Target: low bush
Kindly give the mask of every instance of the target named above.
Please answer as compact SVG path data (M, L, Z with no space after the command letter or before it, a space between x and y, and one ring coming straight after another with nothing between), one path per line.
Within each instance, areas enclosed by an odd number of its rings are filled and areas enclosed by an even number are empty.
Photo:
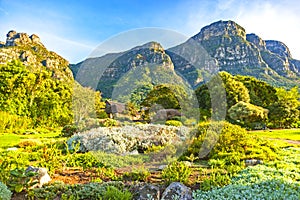
M10 191L6 185L1 182L0 183L0 200L10 200L12 195L11 191Z
M140 169L134 169L130 172L126 172L124 173L122 178L124 179L122 180L137 181L142 181L146 182L149 178L151 174L150 173L147 169L143 168L138 168Z
M119 125L118 124L118 122L116 120L109 118L105 119L100 125L103 127L111 127Z
M36 141L32 140L27 140L19 142L17 146L20 148L33 147L37 146L38 144Z
M154 145L158 145L165 146L174 142L175 141L180 141L185 138L188 133L188 129L184 127L176 127L170 126L160 125L146 124L148 125L127 126L106 128L108 127L101 127L73 135L67 142L70 149L72 149L72 143L80 143L80 152L93 151L103 151L109 153L125 154L137 150L141 153L145 151L150 147Z
M298 164L299 162L300 148L287 148L280 152L280 160L267 163L268 166L262 165L252 166L242 170L231 178L231 184L221 188L216 185L208 185L208 181L202 183L201 190L197 190L192 193L195 200L202 199L218 199L216 200L231 199L299 199L300 197L299 190L300 192L300 168ZM208 187L202 188L207 185ZM210 190L208 191L202 191L204 190Z
M260 200L261 199L299 199L300 197L299 193L300 189L300 185L298 184L291 183L275 180L270 180L266 181L248 185L238 185L234 184L221 188L216 188L212 190L208 191L204 191L200 190L194 191L193 195L193 199L195 200L210 199L221 200L244 199Z
M61 183L55 183L46 186L42 188L35 188L28 192L28 198L37 200L48 199L70 199L83 200L88 199L111 200L128 200L132 199L132 195L125 187L123 183L119 182L108 182L106 183L97 183L77 184L69 185Z
M8 113L9 112L0 111L0 130L3 131L12 131L22 129L27 129L33 127L33 124L31 119L27 117L23 116L20 116Z
M79 131L79 130L78 126L74 125L68 125L64 126L61 132L61 137L71 137L73 135L75 135L73 134Z
M173 120L169 120L165 122L165 125L171 126L175 126L178 127L183 125L181 121Z
M266 161L275 160L277 157L277 153L279 149L270 142L249 134L246 130L237 125L233 125L227 122L215 122L211 123L207 122L203 122L198 124L197 128L193 132L194 136L193 140L191 144L183 155L180 159L184 160L192 154L202 159L220 159L225 161L225 165L243 165L245 159L258 159Z
M169 184L173 182L180 182L186 184L187 184L190 176L192 172L192 169L183 162L173 161L175 162L170 163L162 172L162 179L166 181L167 184Z

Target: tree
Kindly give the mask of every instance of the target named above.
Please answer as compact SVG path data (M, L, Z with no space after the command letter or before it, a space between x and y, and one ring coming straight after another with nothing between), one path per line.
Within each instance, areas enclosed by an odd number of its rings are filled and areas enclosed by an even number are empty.
M0 66L0 110L3 111L20 116L28 117L32 119L34 126L62 126L72 121L72 112L71 108L72 98L72 92L70 84L59 80L52 77L52 73L45 70L36 71L30 72L30 67L24 66L20 61L14 61Z
M261 81L253 77L237 75L236 77L235 75L235 79L243 83L248 90L249 91L250 99L250 103L259 106L266 108L267 108L272 104L277 101L278 101L278 98L276 94L276 89L272 86L263 81Z
M240 101L229 109L228 112L229 115L231 119L235 120L235 122L239 122L239 124L242 124L250 128L254 128L254 124L259 123L266 123L266 122L268 118L268 110L263 108L262 107Z
M207 83L197 88L195 92L199 103L200 108L208 111L217 112L221 109L226 109L231 107L240 101L247 102L247 104L250 100L248 89L244 85L243 83L236 80L233 76L226 72L221 72L215 76ZM214 101L215 110L213 111L211 105ZM211 99L212 96L216 99ZM225 102L228 105L223 105ZM221 116L223 114L217 114ZM223 93L225 89L225 94ZM217 105L221 103L222 105Z
M141 105L143 106L150 107L154 105L159 105L166 109L171 109L169 108L178 109L184 107L187 99L187 95L184 89L180 86L176 85L162 84L163 85L158 85L153 88L148 94L144 101L143 101Z
M288 91L282 88L277 88L276 90L276 94L278 98L278 101L273 103L270 107L270 109L269 118L274 127L287 128L292 127L292 124L297 122L298 120L299 122L299 106L300 104L298 98L299 100L299 94L298 89L299 88L295 87Z

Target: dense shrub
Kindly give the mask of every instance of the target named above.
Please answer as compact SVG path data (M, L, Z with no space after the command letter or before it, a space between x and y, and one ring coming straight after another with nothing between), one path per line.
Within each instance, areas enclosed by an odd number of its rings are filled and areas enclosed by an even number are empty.
M64 126L61 132L62 132L61 135L63 137L71 137L74 133L78 132L79 128L75 125L67 125L65 126Z
M69 148L72 149L72 143L80 143L80 151L84 152L87 151L104 151L110 153L120 153L120 154L132 152L134 150L138 150L139 152L143 152L154 145L160 145L165 146L172 143L174 141L179 141L187 135L188 129L184 127L177 127L161 125L156 125L150 124L152 125L122 126L124 127L110 127L112 128L101 127L80 133L76 134L67 141Z
M102 127L110 127L117 126L118 122L116 120L109 118L105 119L101 124Z
M225 159L227 165L235 164L242 165L244 159L274 160L277 156L276 153L278 149L269 141L264 140L251 135L244 129L237 125L233 125L227 122L215 122L211 123L207 122L203 122L198 124L197 128L194 131L194 137L192 143L184 154L180 159L185 159L192 154L199 157L203 159Z
M0 130L3 131L8 130L12 131L15 130L31 128L32 126L32 120L29 118L24 116L20 116L13 114L7 113L9 112L0 111Z
M172 126L176 126L177 127L182 126L182 122L181 121L173 120L169 120L165 122L165 125Z
M193 193L193 199L197 200L208 199L222 200L243 199L250 199L254 200L269 199L299 199L299 195L300 185L298 184L291 183L275 180L270 180L261 182L250 185L238 185L234 184L221 188L216 188L207 192L199 190Z
M69 185L60 183L56 183L46 186L42 188L36 188L32 190L27 194L30 199L42 200L43 199L56 199L62 197L61 199L76 199L80 200L91 199L116 200L127 200L132 199L132 195L124 186L121 182L109 182L104 184L97 183L77 184Z
M11 191L10 191L6 185L1 182L0 183L0 200L10 200L12 195Z
M192 172L191 168L188 166L183 162L173 161L175 162L170 163L162 172L162 179L164 179L165 180L167 184L169 184L173 182L180 182L185 184L188 183L189 178Z
M37 146L38 144L36 141L32 140L24 140L26 141L22 141L18 143L18 147L22 148L31 147Z

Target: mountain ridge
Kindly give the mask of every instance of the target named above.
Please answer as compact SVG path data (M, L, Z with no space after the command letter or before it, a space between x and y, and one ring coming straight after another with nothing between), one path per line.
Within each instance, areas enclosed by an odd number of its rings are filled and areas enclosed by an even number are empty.
M200 31L185 42L174 47L164 50L162 46L155 42L150 42L116 54L116 60L112 60L106 68L111 70L102 73L101 78L106 77L108 82L116 82L123 74L131 69L134 64L141 65L144 63L136 57L139 51L145 51L145 49L151 49L151 44L157 44L157 49L154 53L160 53L167 57L169 65L173 67L175 73L190 84L193 89L204 83L210 76L210 74L214 74L219 71L225 71L234 75L239 74L252 76L276 86L290 87L299 84L300 71L300 61L293 59L288 48L283 42L272 40L264 40L254 33L247 34L246 30L234 21L224 21L220 20L204 27ZM100 86L103 81L99 82L97 89L104 92L104 96L110 97L106 92L104 86ZM73 72L75 68L79 69L82 63L88 68L88 64L84 62L70 66ZM93 67L103 67L100 63L94 62ZM150 62L158 64L161 60L157 59ZM149 60L150 54L142 58ZM87 60L96 60L101 58L91 58ZM108 56L106 54L103 58Z

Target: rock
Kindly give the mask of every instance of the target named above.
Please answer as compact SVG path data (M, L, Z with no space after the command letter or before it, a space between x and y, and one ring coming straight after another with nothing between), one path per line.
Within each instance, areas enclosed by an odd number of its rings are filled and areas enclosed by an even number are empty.
M139 200L159 200L160 198L160 191L159 187L156 186L151 184L147 184L138 189L138 196L134 199Z
M31 166L29 166L26 170L26 172L30 172L30 171L39 173L38 174L38 179L39 183L35 186L41 187L40 188L45 184L50 182L51 180L51 178L48 173L46 168L39 168Z
M176 199L185 200L192 200L192 190L188 187L184 185L181 183L177 182L173 182L166 188L162 195L162 200L172 200Z
M245 39L246 39L246 34L245 29L233 21L229 21L231 20L227 21L219 21L211 24L202 28L200 33L198 34L197 39L202 40L208 40L212 37L223 36L223 35L232 36L237 36L237 35Z
M263 164L263 161L261 160L251 159L247 159L249 160L245 160L245 165L248 166L254 166L259 164Z
M160 165L158 168L158 170L162 171L164 169L168 166L166 165Z
M16 147L10 147L12 148L7 148L7 151L15 151L19 149Z
M38 44L43 45L40 40L40 39L36 34L32 34L29 38L33 41L31 42Z
M271 40L267 40L265 41L266 43L266 48L273 53L274 53L281 57L291 57L291 54L288 47L283 43L279 41Z
M5 46L5 42L0 41L0 48Z
M255 34L251 33L253 34L247 34L246 36L246 40L256 45L259 49L259 50L263 51L266 50L266 42L260 38L260 37Z
M6 38L11 38L15 36L17 33L15 30L12 30L8 32L6 36L8 37Z
M181 117L182 115L182 114L179 110L173 109L161 109L160 111L159 109L153 119L156 120L168 120L173 119L171 118L178 116L176 117Z
M39 185L37 186L41 187L45 184L51 181L51 179L48 173L46 168L39 168L38 172L39 174Z

